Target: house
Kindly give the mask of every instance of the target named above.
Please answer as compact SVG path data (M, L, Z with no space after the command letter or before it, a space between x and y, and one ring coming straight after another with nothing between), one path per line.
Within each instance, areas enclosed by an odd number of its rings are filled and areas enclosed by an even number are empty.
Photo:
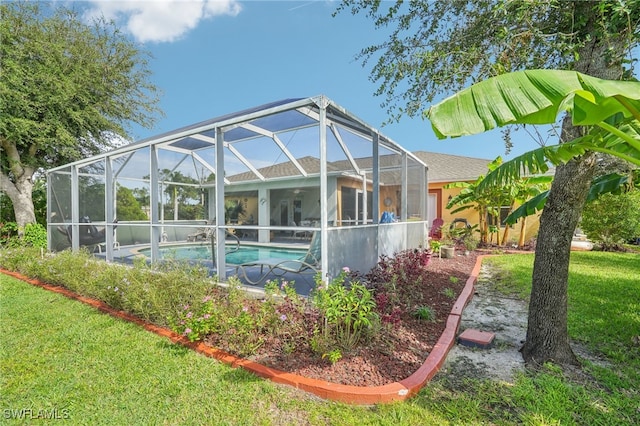
M427 164L429 172L428 193L428 219L431 224L436 217L444 220L445 224L449 224L456 220L466 220L469 225L479 224L478 212L473 209L469 209L455 213L451 213L456 207L447 210L446 206L449 200L460 192L461 188L443 188L449 184L456 182L475 182L479 177L487 174L489 164L494 160L422 151L414 151L415 155ZM525 234L524 241L528 242L537 235L539 224L539 215L534 215L525 222ZM517 224L511 227L507 243L514 244L520 239L521 227ZM501 220L508 214L508 206L501 206ZM505 225L500 224L501 235L504 233Z
M147 247L150 262L163 259L160 245L192 243L207 239L212 267L222 280L233 270L233 263L227 268L227 241L230 235L239 242L271 246L285 238L307 245L313 234L320 235L321 244L320 267L323 281L338 274L343 266L362 271L370 270L382 256L425 245L433 218L440 217L447 221L462 217L475 224L474 211L452 214L445 207L448 197L456 192L442 187L448 182L473 181L486 171L487 160L425 152L412 153L328 98L318 97L285 99L196 123L47 171L48 185L48 240L50 249L79 248L85 243L79 238L88 225L103 230L104 241L93 242L108 261L120 259L127 249ZM126 216L136 208L139 214Z

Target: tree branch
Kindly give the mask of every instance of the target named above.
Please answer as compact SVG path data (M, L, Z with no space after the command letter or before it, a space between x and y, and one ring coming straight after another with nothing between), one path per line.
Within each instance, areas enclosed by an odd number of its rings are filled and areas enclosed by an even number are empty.
M16 177L16 178L24 176L25 171L20 158L20 154L18 150L16 145L5 138L0 136L0 145L5 151L7 156L9 167L11 171Z

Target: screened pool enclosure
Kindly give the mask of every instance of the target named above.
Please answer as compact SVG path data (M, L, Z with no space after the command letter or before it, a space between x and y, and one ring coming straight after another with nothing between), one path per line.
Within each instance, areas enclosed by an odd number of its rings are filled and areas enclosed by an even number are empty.
M135 256L147 256L152 262L165 258L173 246L209 246L210 265L222 281L235 272L237 265L230 264L224 254L240 246L308 248L313 236L320 240L318 268L325 278L337 275L343 267L366 272L376 263L379 257L424 244L427 237L427 167L419 159L326 97L284 100L212 119L124 146L109 152L48 171L48 235L50 250L86 247L110 261L129 261Z

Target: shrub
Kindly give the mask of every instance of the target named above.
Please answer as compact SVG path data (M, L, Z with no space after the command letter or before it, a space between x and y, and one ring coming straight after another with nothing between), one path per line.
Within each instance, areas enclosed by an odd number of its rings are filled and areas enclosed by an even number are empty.
M582 212L581 227L589 239L600 244L604 250L615 250L621 248L623 243L633 238L640 236L640 188L629 192L616 195L612 194L603 194L598 199L586 204Z
M409 311L415 305L422 302L415 299L423 293L423 288L428 282L429 271L427 267L432 255L431 250L421 249L406 250L398 253L393 257L382 256L377 264L365 277L369 287L373 289L378 311L383 322L391 324L399 323L401 315Z
M452 299L455 298L456 294L455 291L451 288L446 288L442 290L442 294L443 294L447 297Z
M172 329L193 341L208 339L231 352L243 356L254 355L267 339L276 339L283 354L289 354L300 347L309 344L308 340L312 332L310 328L319 319L318 315L313 316L313 310L307 309L307 300L296 294L294 288L284 281L280 284L276 281L268 282L265 287L265 298L260 300L246 297L240 286L240 281L235 277L231 277L227 288L215 287L201 300L185 305L170 322Z
M24 244L34 247L47 249L47 232L45 227L38 223L30 223L25 226L24 232L23 239Z
M0 245L7 245L12 239L18 235L18 226L16 222L7 222L3 223L0 223Z
M168 324L168 319L176 317L184 305L203 298L212 286L212 280L208 278L208 271L201 267L184 264L165 265L161 264L152 266L141 260L130 266L109 263L95 258L86 250L75 252L66 250L55 254L47 253L42 255L40 250L32 247L17 247L0 250L0 266L55 285L63 286L81 295L101 300L116 309L122 309L148 321L164 326Z
M43 225L36 223L30 223L25 226L20 237L20 229L16 222L8 222L0 225L0 244L5 246L16 247L32 247L47 249L47 231Z
M352 349L367 336L367 332L378 318L375 308L376 304L371 292L362 284L357 281L351 282L348 287L344 284L348 271L343 270L340 275L330 282L326 289L320 281L320 277L316 277L317 287L313 295L313 302L324 317L324 336L333 340L341 348L348 351Z

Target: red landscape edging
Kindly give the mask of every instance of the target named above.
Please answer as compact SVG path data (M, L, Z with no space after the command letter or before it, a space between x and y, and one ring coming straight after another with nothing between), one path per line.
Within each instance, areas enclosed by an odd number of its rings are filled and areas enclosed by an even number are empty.
M112 316L132 322L175 343L181 344L206 356L211 357L234 367L240 367L277 383L284 384L309 392L322 398L346 403L367 405L405 400L414 395L438 372L446 360L446 356L455 343L458 329L464 308L472 298L484 255L480 255L460 295L456 301L448 318L443 333L420 368L408 377L400 381L380 386L368 387L338 384L306 377L274 369L255 362L237 357L219 349L207 345L201 342L193 342L169 329L151 324L123 311L116 310L100 301L82 296L65 288L49 284L0 268L0 272L31 284L82 302Z

